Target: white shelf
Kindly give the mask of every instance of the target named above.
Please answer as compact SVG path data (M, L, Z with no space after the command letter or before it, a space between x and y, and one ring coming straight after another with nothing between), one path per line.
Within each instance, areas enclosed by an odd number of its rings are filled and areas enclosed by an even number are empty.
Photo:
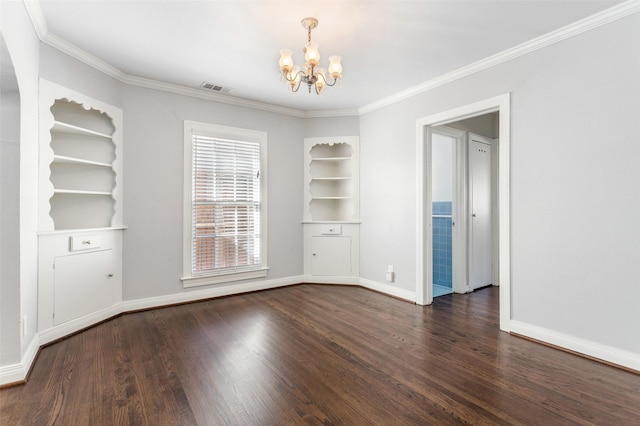
M344 161L351 160L351 157L323 157L319 158L312 158L312 161Z
M311 180L314 181L331 181L348 180L353 178L350 176L345 176L339 177L335 176L337 177L312 177Z
M58 188L54 189L54 194L64 194L87 195L111 196L112 194L111 192L101 191L93 191L81 190L65 189Z
M111 168L112 164L93 161L80 158L70 157L71 156L54 155L54 163L72 164L76 164L91 165L95 166Z
M80 135L91 136L95 136L108 139L111 139L112 136L104 133L99 132L85 128L56 120L52 129L51 130L52 133L60 133Z
M354 197L338 196L330 196L326 197L311 197L312 200L350 200Z

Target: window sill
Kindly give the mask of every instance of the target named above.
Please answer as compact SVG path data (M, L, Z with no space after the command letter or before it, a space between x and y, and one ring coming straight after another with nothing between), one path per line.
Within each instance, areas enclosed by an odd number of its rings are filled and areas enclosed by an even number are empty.
M202 276L192 277L185 277L181 278L183 284L183 288L188 288L223 283L243 280L266 277L269 268L265 267L259 269L247 271L226 273L222 274Z

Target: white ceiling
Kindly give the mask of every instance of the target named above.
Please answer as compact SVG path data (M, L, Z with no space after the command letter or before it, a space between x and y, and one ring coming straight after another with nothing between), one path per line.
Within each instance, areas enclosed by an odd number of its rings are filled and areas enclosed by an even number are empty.
M39 0L39 4L49 35L57 36L129 75L195 88L205 81L233 89L228 95L306 111L356 109L550 32L620 3L615 0L500 0L354 1L344 0L322 1L259 1L97 0ZM299 21L306 16L317 17L320 26L312 33L313 40L319 43L323 67L331 54L342 55L344 69L341 87L328 88L321 97L302 91L291 95L280 80L277 63L281 47L292 48L297 65L303 62L302 48L307 36Z

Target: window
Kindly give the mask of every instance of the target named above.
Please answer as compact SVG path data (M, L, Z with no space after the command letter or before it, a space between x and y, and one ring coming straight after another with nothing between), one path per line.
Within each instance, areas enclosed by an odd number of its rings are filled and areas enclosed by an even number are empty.
M265 132L201 123L185 121L185 145L184 248L183 285L188 287L254 278L266 276L266 238L265 227L266 207L265 192L266 186L264 166L266 139Z

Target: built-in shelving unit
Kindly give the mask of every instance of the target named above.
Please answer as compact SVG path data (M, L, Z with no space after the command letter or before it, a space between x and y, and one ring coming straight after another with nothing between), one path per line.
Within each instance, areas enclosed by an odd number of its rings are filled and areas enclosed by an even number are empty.
M86 327L111 315L110 309L122 299L122 189L122 110L59 85L41 79L40 88L39 213L38 330L62 334Z
M359 150L358 137L349 137L305 138L305 159L304 236L304 275L327 276L327 281L333 282L339 277L358 277L359 229Z
M306 156L305 165L307 169L307 195L305 201L306 221L350 221L357 220L357 195L358 175L357 138L350 137L348 138L314 138L306 140L305 152Z
M116 182L116 173L113 166L115 158L115 144L113 140L115 129L112 118L106 113L93 109L86 109L79 103L64 98L55 100L50 108L53 124L50 130L50 147L53 153L49 167L50 171L49 177L54 191L49 201L50 209L49 214L52 218L55 230L68 229L101 228L111 226L114 213L115 200L113 192Z

